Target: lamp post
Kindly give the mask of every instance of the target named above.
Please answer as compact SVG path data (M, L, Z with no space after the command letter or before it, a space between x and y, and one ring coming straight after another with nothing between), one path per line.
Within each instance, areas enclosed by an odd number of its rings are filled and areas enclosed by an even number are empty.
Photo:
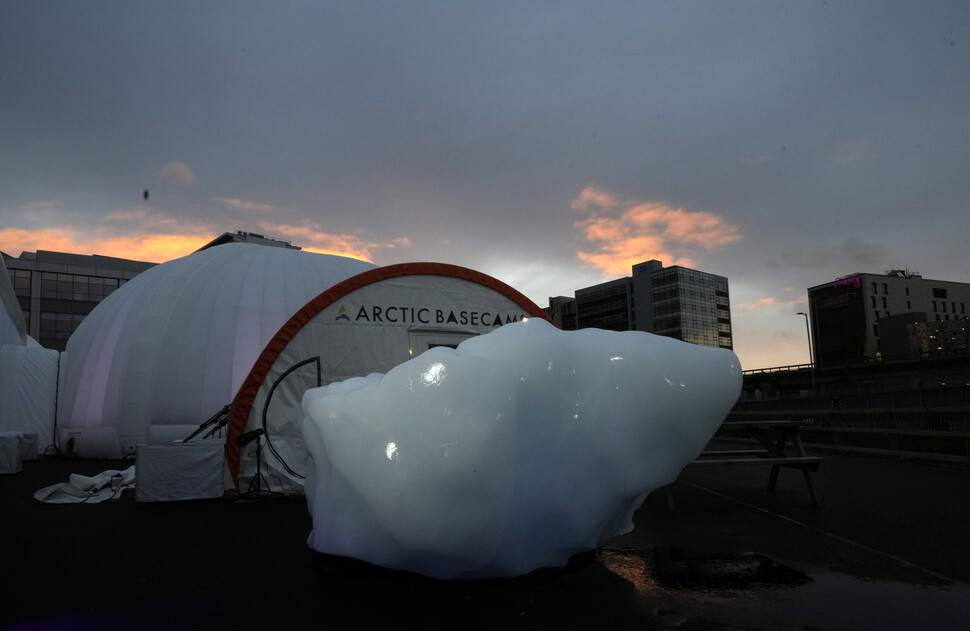
M813 397L816 393L815 370L814 356L809 324L808 314L804 312L797 312L797 315L804 315L806 327L806 332L808 339L810 358L812 382Z

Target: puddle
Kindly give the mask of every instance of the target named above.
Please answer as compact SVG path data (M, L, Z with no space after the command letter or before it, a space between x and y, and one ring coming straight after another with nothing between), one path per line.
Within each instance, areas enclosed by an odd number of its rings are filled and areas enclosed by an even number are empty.
M645 560L657 583L665 588L697 590L712 589L763 589L801 585L813 580L804 572L784 565L764 555L748 552L733 554L697 552L682 548L668 548L654 548Z
M751 552L729 553L711 553L675 547L659 547L648 550L605 549L600 551L601 562L612 571L629 581L640 590L657 587L668 590L701 591L741 590L752 589L762 590L802 585L811 582L812 578L803 571L782 564L764 555Z
M727 553L665 547L652 549L601 548L598 552L598 561L613 573L627 581L637 590L639 607L661 628L682 631L721 630L728 629L857 631L866 630L881 631L919 628L965 630L970 619L970 584L957 584L946 587L929 587L911 583L865 580L819 568L807 568L811 575L799 568L787 566L767 556L750 552Z

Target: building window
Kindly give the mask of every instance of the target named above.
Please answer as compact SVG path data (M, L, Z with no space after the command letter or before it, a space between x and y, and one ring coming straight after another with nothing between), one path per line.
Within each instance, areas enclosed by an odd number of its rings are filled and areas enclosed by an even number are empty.
M888 285L885 283L883 283L882 286L884 295L888 295Z
M882 307L885 309L887 306L887 301L886 297L882 297L881 302L882 300Z
M908 296L910 295L910 291L909 287L906 287L905 290L905 295Z
M873 324L873 335L878 338L879 337L879 333L878 324Z
M932 290L933 298L937 298L946 299L947 295L946 289L942 288L933 288Z
M933 311L937 313L938 309L937 301L934 300L932 304L933 304Z
M907 302L907 309L911 309L911 303L908 299Z
M942 300L941 304L942 308L942 312L945 313L947 312L946 302Z
M874 309L876 306L876 298L873 294L873 296L870 296L871 305Z

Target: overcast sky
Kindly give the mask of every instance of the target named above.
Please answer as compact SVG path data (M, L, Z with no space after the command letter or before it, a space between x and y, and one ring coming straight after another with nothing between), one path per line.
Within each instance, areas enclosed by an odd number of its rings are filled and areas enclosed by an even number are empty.
M549 297L629 274L631 264L653 258L729 277L736 350L745 369L807 362L806 288L846 274L906 267L934 279L970 282L970 2L895 1L419 2L44 2L3 0L0 4L0 249L12 255L43 249L161 261L187 254L224 231L247 230L285 239L310 250L356 255L380 265L409 261L439 261L470 267L498 277L545 307Z

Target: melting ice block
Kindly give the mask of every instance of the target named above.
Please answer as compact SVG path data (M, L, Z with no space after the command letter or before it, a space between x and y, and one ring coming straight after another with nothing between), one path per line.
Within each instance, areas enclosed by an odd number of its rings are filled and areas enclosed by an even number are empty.
M703 347L641 332L563 331L535 318L463 342L457 350L437 347L389 371L313 389L303 396L304 439L311 457L305 487L314 525L308 544L318 551L441 578L478 578L520 575L541 567L563 566L571 556L632 528L631 516L649 492L676 479L681 469L701 451L738 398L742 379L740 363L732 351Z

